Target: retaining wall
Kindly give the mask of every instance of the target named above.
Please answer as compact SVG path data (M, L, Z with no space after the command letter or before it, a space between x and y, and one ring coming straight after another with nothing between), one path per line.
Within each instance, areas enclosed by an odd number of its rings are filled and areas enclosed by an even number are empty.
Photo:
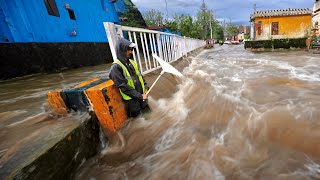
M58 72L65 69L75 68L98 65L100 64L113 62L113 60L110 49L109 44L107 43L78 42L80 43L0 43L0 80L3 80L32 74L43 73Z

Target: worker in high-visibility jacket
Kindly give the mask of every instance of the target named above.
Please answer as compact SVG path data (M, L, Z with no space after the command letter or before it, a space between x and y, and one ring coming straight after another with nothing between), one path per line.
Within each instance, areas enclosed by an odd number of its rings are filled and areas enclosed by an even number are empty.
M146 93L148 88L148 87L142 75L139 70L138 66L132 59L133 51L137 45L123 38L117 40L116 49L117 60L113 62L113 64L110 71L109 76L114 82L117 88L118 87L125 104L128 116L129 117L135 117L139 115L141 111L145 110L149 108L147 101L148 97Z

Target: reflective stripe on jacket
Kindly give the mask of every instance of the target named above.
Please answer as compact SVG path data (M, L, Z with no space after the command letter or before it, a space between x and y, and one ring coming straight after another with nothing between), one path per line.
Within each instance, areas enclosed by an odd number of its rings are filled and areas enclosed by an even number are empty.
M127 79L127 84L134 89L135 89L134 81L133 80L127 68L121 61L117 59L114 63L120 65L124 71L123 72L124 77ZM129 59L129 61L132 65L134 68L135 72L139 79L140 83L142 87L143 92L145 92L144 80L143 79L141 74L140 73L137 65L133 60ZM119 89L121 95L124 100L131 100L132 98L121 91L121 89Z

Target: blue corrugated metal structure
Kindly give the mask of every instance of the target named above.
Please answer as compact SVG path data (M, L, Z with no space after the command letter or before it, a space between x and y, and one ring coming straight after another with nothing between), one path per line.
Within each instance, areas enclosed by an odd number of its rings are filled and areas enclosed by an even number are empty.
M126 5L125 4L122 0L118 1L120 0L117 1L114 3L116 11L122 13L124 13L126 10Z
M125 25L123 19L137 24L137 26L143 26L145 23L139 11L130 0L32 0L0 0L0 81L16 77L20 77L32 74L56 72L67 69L97 65L105 63L111 63L113 60L103 22L112 22L120 25L120 16L122 21L122 25Z
M119 20L115 5L112 1L108 0L25 0L0 0L0 42L10 42L14 43L31 42L107 42L106 34L103 26L103 22L110 22L119 23ZM122 1L118 0L117 4L119 9L123 10Z

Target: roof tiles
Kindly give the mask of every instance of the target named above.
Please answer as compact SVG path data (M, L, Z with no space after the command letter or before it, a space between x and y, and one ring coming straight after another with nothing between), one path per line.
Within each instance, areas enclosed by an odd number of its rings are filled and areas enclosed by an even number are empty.
M267 17L282 16L286 16L303 15L312 14L312 11L308 8L299 9L293 8L288 8L290 9L273 10L269 10L255 11L252 15L251 13L250 19L253 20L254 18L261 17Z

